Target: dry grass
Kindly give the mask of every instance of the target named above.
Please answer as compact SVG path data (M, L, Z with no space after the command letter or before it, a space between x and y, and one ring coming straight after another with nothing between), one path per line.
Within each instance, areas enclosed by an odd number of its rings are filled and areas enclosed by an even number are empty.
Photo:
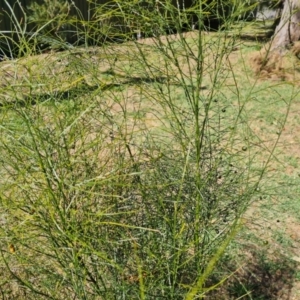
M290 52L287 52L283 55L277 52L269 52L269 45L267 44L259 51L251 54L249 58L250 64L255 74L261 79L269 79L273 81L285 81L292 82L298 85L300 81L300 77L299 68L297 68L297 64L299 64L299 60L297 58L299 51L299 44L295 44L292 48ZM291 52L293 55L290 55Z

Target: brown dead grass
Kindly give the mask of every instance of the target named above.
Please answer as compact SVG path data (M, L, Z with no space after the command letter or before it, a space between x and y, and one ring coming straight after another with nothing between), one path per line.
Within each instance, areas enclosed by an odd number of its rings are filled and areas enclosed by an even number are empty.
M294 55L299 59L300 59L299 54L300 56L300 40L299 42L295 42L291 49L292 54Z
M291 49L291 51L284 54L281 54L277 52L270 52L268 44L259 51L253 53L249 56L249 60L251 67L256 75L261 79L270 79L274 81L288 81L300 85L300 72L296 70L297 63L298 63L296 58L300 52L300 43L296 43Z

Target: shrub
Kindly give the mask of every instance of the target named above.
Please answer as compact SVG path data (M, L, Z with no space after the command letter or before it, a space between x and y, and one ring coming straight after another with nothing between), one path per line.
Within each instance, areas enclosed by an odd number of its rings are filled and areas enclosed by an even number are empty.
M188 20L190 11L180 11L168 1L162 2L163 10L147 10L131 1L116 2L110 17L121 18L129 29L134 19L144 33L152 27L155 34L151 41L132 41L119 45L104 45L98 49L78 49L48 57L47 61L26 60L25 66L16 62L15 66L26 83L19 85L8 84L4 91L15 99L7 97L2 102L0 137L1 207L1 238L8 250L2 250L4 282L2 288L19 298L62 299L191 299L204 297L210 289L215 289L221 282L209 287L206 282L239 228L241 217L250 204L261 182L272 152L262 164L256 163L259 141L247 122L247 107L252 95L242 93L228 56L238 41L225 30L208 36L203 30L191 36L183 34L178 25L177 35L162 36L169 23L182 24ZM99 5L96 11L99 17L108 13L106 5ZM199 17L207 12L206 9L194 8ZM224 27L228 27L233 19L227 19Z

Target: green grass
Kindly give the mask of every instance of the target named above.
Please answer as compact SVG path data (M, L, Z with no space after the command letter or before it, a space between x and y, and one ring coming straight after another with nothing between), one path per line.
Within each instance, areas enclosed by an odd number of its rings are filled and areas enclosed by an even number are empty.
M55 216L61 204L54 202L56 198L51 201L51 194L58 192L58 199L60 194L73 205L81 199L103 198L99 217L103 216L108 221L98 221L99 225L104 224L114 224L124 228L135 225L125 225L121 220L123 215L127 220L132 213L136 214L139 208L126 202L132 197L138 204L140 196L130 196L131 182L130 177L143 176L146 180L148 171L141 166L163 159L162 174L169 176L179 184L179 191L171 189L166 195L180 192L181 180L176 173L165 174L169 159L175 160L167 155L176 155L166 152L168 144L172 143L179 150L181 141L171 132L183 123L188 124L191 120L188 114L182 114L183 110L188 110L189 106L183 103L184 93L177 85L164 87L164 84L153 82L148 83L143 81L137 85L134 81L122 83L123 77L104 74L104 79L112 82L119 81L120 87L112 87L102 92L103 84L90 93L88 87L84 94L80 93L75 99L54 97L50 94L44 102L13 109L9 108L2 111L2 144L4 145L2 157L3 163L10 161L10 168L16 169L19 174L15 182L6 181L3 194L9 208L15 210L14 215L10 217L10 224L21 222L22 226L35 227L33 220L37 218L37 224L45 222L45 211L41 210L40 205L47 207L50 220ZM287 89L284 84L275 88L267 87L265 82L253 89L250 82L247 88L243 88L238 99L235 92L237 87L222 85L222 89L218 90L219 96L211 105L211 123L216 118L223 121L222 129L226 135L234 133L238 135L247 136L248 126L261 119L263 126L264 136L273 133L273 140L277 139L273 127L270 123L277 122L285 116L284 111L280 112L279 108L285 108L285 104L273 99L274 94L287 94ZM9 234L6 239L6 244L13 244L19 253L26 257L25 263L33 260L22 252L27 248L34 253L38 250L26 241L31 240L35 244L42 236L36 238L35 230L29 235L20 237L19 228L9 225ZM232 148L240 156L243 152L243 147L254 147L246 140L238 138L226 145L226 150ZM161 108L155 108L157 90L162 91L162 95L168 92L173 95L171 108L160 102ZM150 195L149 200L164 189L164 179L160 178L161 187L155 193L157 182L148 182L149 188L143 192ZM141 159L144 163L139 162L138 172L134 170L134 164L130 163L131 152L126 154L126 146L129 142L135 158ZM235 121L236 104L241 106L245 103L250 106L248 111L243 110L242 121ZM93 251L98 258L104 256L94 248L85 239L79 241L84 251ZM49 173L53 168L60 174L54 174L53 183L48 183L41 168L49 168ZM120 167L114 168L115 163L130 171L118 184L116 173ZM117 214L110 212L112 204L120 206L118 221L110 221L109 214ZM136 66L129 66L125 65L125 69L117 65L118 70L134 77L132 70L136 71ZM47 84L51 90L51 79L43 82L40 76L24 77L32 81L38 78L40 84ZM78 209L68 211L68 219L81 220L80 216L73 215ZM65 79L66 85L73 86L77 79L70 76ZM164 198L158 199L162 210L166 213L170 208L165 207ZM171 118L166 113L170 108L178 110ZM142 265L140 273L149 276L146 265ZM237 157L241 168L245 167L246 160ZM11 195L18 200L12 207L9 203ZM117 239L126 240L126 229ZM26 186L35 191L36 195L28 194ZM61 266L52 266L52 272L57 273ZM100 76L102 72L95 69L93 76ZM84 62L75 60L74 66L78 67ZM77 266L76 273L81 269L76 257L75 262ZM112 130L114 137L109 143L109 134ZM91 222L90 217L86 216L86 227ZM234 69L240 78L244 78L238 69ZM50 189L46 195L43 190L45 185ZM224 79L230 81L232 77L227 73ZM109 157L101 155L106 149L109 153ZM117 204L111 197L121 197ZM156 140L154 150L148 147ZM58 177L55 181L55 176L64 176L62 183ZM47 66L45 71L40 68L39 72L45 72L52 66ZM60 248L68 247L65 240ZM54 218L62 218L61 223L67 216L58 216ZM77 225L72 229L77 236ZM88 194L83 190L82 186L89 189ZM63 190L71 188L66 196ZM41 248L42 254L47 256L45 249ZM42 162L45 154L49 161ZM188 126L185 134L191 134L190 130ZM183 222L180 232L184 231L185 226ZM13 154L18 155L12 162ZM22 161L22 169L17 165ZM236 170L228 170L228 175ZM122 212L124 206L130 208ZM136 276L129 273L128 278ZM250 95L255 101L249 101ZM153 258L155 262L156 255L152 253ZM111 265L110 259L104 258ZM35 211L40 210L33 213L34 219L30 211ZM5 157L6 148L9 151ZM28 132L32 128L35 132ZM52 244L53 250L57 247ZM125 52L127 46L123 45ZM105 296L110 297L110 292ZM245 81L241 81L244 87ZM204 88L203 94L207 93ZM37 139L39 144L35 145ZM61 73L66 74L62 69ZM39 147L37 152L35 147ZM56 186L54 190L52 184ZM191 251L187 249L182 251Z

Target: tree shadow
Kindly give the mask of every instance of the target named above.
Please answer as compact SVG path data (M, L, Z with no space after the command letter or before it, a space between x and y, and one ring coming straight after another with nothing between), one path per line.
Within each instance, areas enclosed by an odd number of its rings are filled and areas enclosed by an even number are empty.
M35 93L27 95L23 94L21 99L11 99L4 101L0 98L0 109L4 107L9 107L14 106L24 107L28 105L35 105L39 103L44 102L55 99L60 101L70 99L75 99L82 96L93 92L97 90L103 91L108 90L115 88L121 88L127 85L158 84L165 84L177 86L183 86L179 83L175 82L170 82L168 77L163 76L147 77L138 77L122 75L113 73L114 72L106 71L101 74L112 75L117 75L119 81L103 84L100 83L95 85L89 85L85 82L83 82L74 87L64 90L57 90L49 92L41 93ZM194 88L194 86L186 84L185 87L188 88ZM207 89L206 85L199 88L202 89Z
M226 273L233 275L218 289L213 291L207 295L207 299L226 299L280 300L292 300L292 291L296 276L298 263L281 254L273 255L267 254L267 251L262 251L259 249L258 249L247 252L245 263L240 267L231 262L225 264Z

